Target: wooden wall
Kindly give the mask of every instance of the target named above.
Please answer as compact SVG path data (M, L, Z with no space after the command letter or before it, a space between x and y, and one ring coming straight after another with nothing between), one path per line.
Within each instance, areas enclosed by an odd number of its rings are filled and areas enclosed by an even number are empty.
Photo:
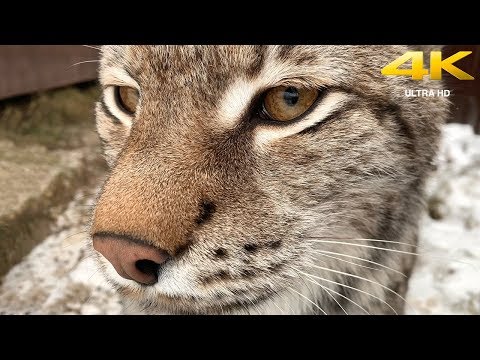
M96 75L97 63L87 63L71 66L78 62L88 60L97 60L99 51L79 45L0 45L0 99L11 97L64 86L95 79Z

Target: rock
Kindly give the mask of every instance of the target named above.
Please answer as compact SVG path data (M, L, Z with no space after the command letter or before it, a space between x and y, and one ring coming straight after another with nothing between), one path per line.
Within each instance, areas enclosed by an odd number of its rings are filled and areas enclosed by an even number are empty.
M102 167L100 161L99 154L84 148L72 150L59 150L49 151L43 146L33 144L29 146L17 146L10 140L0 140L0 275L4 274L12 266L21 260L35 245L50 233L50 226L72 198L77 188L89 181L89 177L99 172Z
M0 104L0 276L17 263L39 242L51 232L51 227L73 197L80 186L92 183L105 171L105 165L101 155L100 142L94 130L93 108L100 89L94 84L83 84L1 101Z

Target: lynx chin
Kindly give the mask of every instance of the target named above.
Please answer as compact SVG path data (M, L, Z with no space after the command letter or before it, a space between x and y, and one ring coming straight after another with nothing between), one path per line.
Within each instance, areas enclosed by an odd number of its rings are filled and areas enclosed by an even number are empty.
M90 243L107 282L145 314L401 314L405 306L404 296L414 262L418 220L422 209L423 185L432 168L441 123L447 118L449 102L445 97L404 97L405 88L440 90L443 82L382 76L379 69L411 48L404 46L106 46L101 49L100 81L103 92L96 108L97 126L110 172L96 201L90 229Z

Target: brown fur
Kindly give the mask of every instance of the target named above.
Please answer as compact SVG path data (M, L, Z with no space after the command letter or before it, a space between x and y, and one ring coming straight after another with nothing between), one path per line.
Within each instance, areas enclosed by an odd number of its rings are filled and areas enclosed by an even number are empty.
M410 273L414 257L401 253L356 246L360 244L396 250L413 251L413 247L394 243L357 240L376 239L415 244L418 219L422 203L422 188L436 150L440 124L445 120L448 104L443 98L405 98L404 88L440 88L441 82L415 82L405 77L383 77L379 69L408 50L403 46L295 46L291 47L231 46L105 46L102 51L100 78L103 87L111 86L114 69L123 69L139 84L141 101L130 128L111 117L99 103L97 107L97 123L111 171L99 197L94 215L91 233L107 232L137 238L168 251L172 258L161 270L158 285L146 288L108 272L109 280L123 293L154 312L197 313L245 312L322 313L363 313L359 305L370 313L393 313L387 303L399 313L403 312L404 300L378 284L392 289L404 296L408 280L394 271ZM250 105L227 122L222 105L239 83L257 86L254 97L270 87L289 82L312 86L345 96L347 100L323 123L259 146L258 132L281 129L253 120ZM376 266L341 254L376 262L394 269L373 270L357 265ZM277 80L268 84L267 76ZM110 266L100 259L103 268ZM320 254L317 250L333 252Z

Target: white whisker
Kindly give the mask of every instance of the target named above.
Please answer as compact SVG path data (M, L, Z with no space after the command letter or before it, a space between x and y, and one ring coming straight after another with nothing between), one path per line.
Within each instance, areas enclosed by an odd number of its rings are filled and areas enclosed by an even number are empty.
M256 311L257 311L258 315L262 315L262 313L256 304L249 298L247 294L244 294L244 295L247 299L253 306Z
M334 293L352 303L358 307L368 315L370 315L370 314L367 310L357 303L351 299L340 293L332 289L320 284L314 280L309 278L307 280L314 282L320 286L325 289L328 289L329 291Z
M316 278L316 279L328 282L347 288L357 291L374 298L388 306L397 316L398 314L394 308L384 300L372 294L365 291L348 285L342 284L332 280L327 279L317 276L310 274L304 272L299 270L299 272L300 272L305 275L311 277Z
M420 248L420 246L403 242L386 240L379 239L359 238L342 238L322 237L311 237L311 239L327 239L338 240L355 241L376 242L387 243L400 244L398 245L408 246L416 248Z
M392 271L401 275L406 278L408 278L408 276L401 272L388 266L382 264L374 261L351 255L344 254L336 252L329 251L317 249L315 252L318 252L330 254L341 256L351 258L370 263L374 264L381 267Z
M303 298L313 305L318 309L325 315L327 315L327 313L317 304L310 299L294 289L290 287L287 288L296 293Z
M329 292L327 288L326 288L322 285L318 284L333 300L340 308L345 314L346 315L348 315L347 311L343 308L343 307L333 295ZM312 282L312 280L311 279L307 279L307 280Z
M82 64L89 63L93 63L100 62L100 60L85 60L83 61L82 61L72 64L69 68Z
M280 311L283 316L285 313L279 306L279 305L276 304L275 301L272 300L273 305Z
M358 247L368 248L397 253L407 254L415 256L428 256L433 259L437 258L443 260L456 262L471 266L478 270L478 267L474 264L456 259L452 258L444 257L428 254L422 252L418 252L418 253L400 250L374 246L370 245L360 244L351 243L347 242L332 240L314 240L310 239L309 242L315 243L323 243L340 244L353 246Z
M321 251L313 251L319 255L335 259L339 261L347 263L364 268L367 268L373 270L381 270L381 269L359 264L354 262L343 259L330 255L325 254L320 252Z
M337 304L343 311L347 316L348 314L346 310L345 310L337 300L330 292L332 292L352 303L358 307L367 314L370 315L370 313L360 305L351 299L330 288L327 287L319 283L315 280L310 278L309 275L305 275L307 276L307 280L319 286L326 291ZM299 276L300 278L300 274L298 271L295 267L290 266Z
M408 303L405 299L404 297L403 297L395 291L384 285L372 280L356 275L341 271L319 266L314 264L310 265L308 265L322 270L323 270L355 278L366 281L373 284L377 285L390 292L394 294L404 301L415 313L415 308Z
M341 241L329 240L307 240L310 242L327 243L338 244L349 245L359 247L375 249L394 252L397 253L407 254L412 255L417 255L419 254L407 251L406 251L381 247L374 246L370 245L358 244Z
M291 314L295 314L295 311L291 306L287 300L285 303L291 312ZM293 277L293 275L287 274L287 276Z
M312 291L312 290L305 281L306 280L302 277L299 277L302 282L303 282L305 286L308 290L312 299L315 299L316 297L314 291ZM291 265L290 267L292 268Z

